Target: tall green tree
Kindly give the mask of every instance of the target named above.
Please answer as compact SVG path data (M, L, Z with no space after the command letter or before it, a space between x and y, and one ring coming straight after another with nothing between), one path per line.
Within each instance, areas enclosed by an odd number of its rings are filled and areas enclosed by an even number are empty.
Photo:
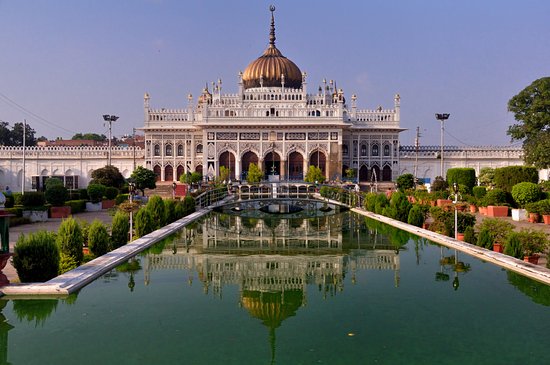
M90 184L99 184L112 187L121 188L125 184L125 180L123 176L120 172L117 167L110 165L105 166L105 167L97 169L92 172L92 181L90 181Z
M535 166L538 169L545 169L550 167L550 77L544 77L535 81L509 100L508 105L508 110L514 113L515 120L520 122L509 127L507 134L511 136L512 140L523 140L524 160L526 164Z
M7 122L1 121L0 124L0 145L10 145L11 143L10 136L11 138L11 133L9 128L9 124Z
M35 146L36 144L35 130L28 124L24 127L24 122L18 122L14 124L14 125L10 133L9 145L14 146L23 146L23 128L25 131L25 146Z
M304 181L312 183L322 183L325 181L325 177L322 171L319 167L312 165L310 165L308 170L304 179Z
M249 168L247 176L247 182L251 184L255 184L260 182L263 177L263 173L258 164L252 163L249 166Z
M145 195L144 191L146 188L151 189L156 189L156 176L154 172L148 169L141 166L138 166L134 171L131 176L131 178L135 184L137 189L141 191L143 196Z

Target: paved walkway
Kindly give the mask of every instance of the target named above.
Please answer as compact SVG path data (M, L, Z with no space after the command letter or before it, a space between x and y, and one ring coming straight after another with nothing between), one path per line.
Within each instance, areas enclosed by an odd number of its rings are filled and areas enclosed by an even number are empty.
M62 219L49 219L45 222L39 222L11 227L9 232L10 244L10 252L13 253L15 244L21 234L28 234L43 230L53 232L57 232ZM86 212L75 214L73 217L78 220L83 220L91 223L95 218L107 224L111 225L112 218L107 210L102 210L95 212ZM2 272L6 276L10 283L19 283L19 279L16 271L12 264L10 259Z

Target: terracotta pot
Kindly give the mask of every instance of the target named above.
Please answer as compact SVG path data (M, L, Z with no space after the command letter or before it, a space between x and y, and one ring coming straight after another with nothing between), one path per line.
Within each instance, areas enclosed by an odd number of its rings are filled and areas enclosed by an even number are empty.
M487 215L487 207L479 207L479 210L480 214L485 215Z
M101 208L103 209L107 209L111 208L115 206L115 200L103 200L101 203Z
M447 199L437 199L437 206L439 207L443 207L443 206L452 204L452 201Z
M529 213L529 219L528 219L530 223L538 223L540 221L540 217L538 213Z
M54 206L50 207L50 217L53 218L68 218L71 213L71 208L70 206L52 207Z
M424 229L428 229L429 227L429 223L425 222L424 224L423 222L422 228Z
M464 210L465 212L466 207L462 205L457 205L456 207L457 211L463 212Z
M508 216L508 212L509 208L506 206L487 206L487 216L492 217L504 217Z
M504 248L502 244L498 243L494 243L493 246L493 251L501 253L503 253Z
M550 215L544 215L542 216L544 224L550 224Z
M457 235L456 239L460 241L464 241L464 233L457 233Z
M524 257L524 261L527 262L537 265L538 263L539 256L537 255L532 255L530 256L526 256Z
M470 205L469 208L471 213L476 213L477 209L478 208L474 205Z
M83 247L83 254L85 254L85 255L90 253L89 248L87 247Z

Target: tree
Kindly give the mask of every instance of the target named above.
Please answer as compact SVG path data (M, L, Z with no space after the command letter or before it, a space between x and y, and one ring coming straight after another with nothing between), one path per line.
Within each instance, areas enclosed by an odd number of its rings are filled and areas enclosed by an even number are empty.
M87 133L83 134L81 133L77 133L70 139L75 140L87 140L102 141L106 141L107 139L106 135L101 134L101 135L94 133Z
M402 192L406 190L411 189L414 187L414 178L413 174L408 173L402 175L398 177L396 182L398 190L402 191Z
M20 122L15 123L11 132L10 141L10 145L15 146L23 146L23 135L24 123ZM36 144L35 131L29 126L31 125L26 124L25 129L25 146L35 146Z
M263 177L263 173L258 165L254 163L249 164L249 168L247 176L247 182L251 184L259 183Z
M308 171L305 176L304 181L312 183L322 183L325 181L325 177L320 168L313 165L310 165Z
M9 129L9 125L7 122L1 121L0 122L0 145L10 145L11 143L11 133Z
M228 168L224 166L220 166L219 173L219 175L217 181L219 183L227 182L229 177L229 170Z
M102 168L97 169L92 172L92 181L90 181L90 184L99 184L110 187L121 188L125 184L125 180L120 172L117 167L108 165Z
M136 188L142 192L142 195L146 195L144 191L146 188L151 189L156 189L156 176L154 172L139 165L134 171L131 176L131 178L135 184Z
M535 166L538 169L545 169L550 167L550 77L544 77L535 81L509 100L508 105L508 110L514 113L515 120L520 122L509 127L507 133L513 140L523 140L524 160L526 164Z
M495 169L490 167L485 167L480 170L479 177L479 182L481 186L493 187L494 183L495 171Z

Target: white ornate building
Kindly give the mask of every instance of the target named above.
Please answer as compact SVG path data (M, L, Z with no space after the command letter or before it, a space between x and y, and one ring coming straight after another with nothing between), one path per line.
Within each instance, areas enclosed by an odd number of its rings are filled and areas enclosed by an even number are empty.
M357 110L355 94L351 98L351 107L346 102L343 90L338 89L334 81L324 82L316 91L308 88L307 75L275 47L275 28L272 8L269 44L263 55L249 64L245 71L239 73L236 94L223 93L221 80L206 86L195 104L191 94L186 109L151 108L149 94L145 94L144 102L145 114L145 166L155 171L162 181L173 181L184 173L196 171L211 179L219 175L220 167L225 166L229 171L231 180L245 180L250 163L257 163L269 179L276 180L302 180L310 165L318 166L329 180L338 179L348 167L358 170L360 181L369 181L374 174L378 181L390 181L398 176L400 118L400 97L396 94L393 109Z

